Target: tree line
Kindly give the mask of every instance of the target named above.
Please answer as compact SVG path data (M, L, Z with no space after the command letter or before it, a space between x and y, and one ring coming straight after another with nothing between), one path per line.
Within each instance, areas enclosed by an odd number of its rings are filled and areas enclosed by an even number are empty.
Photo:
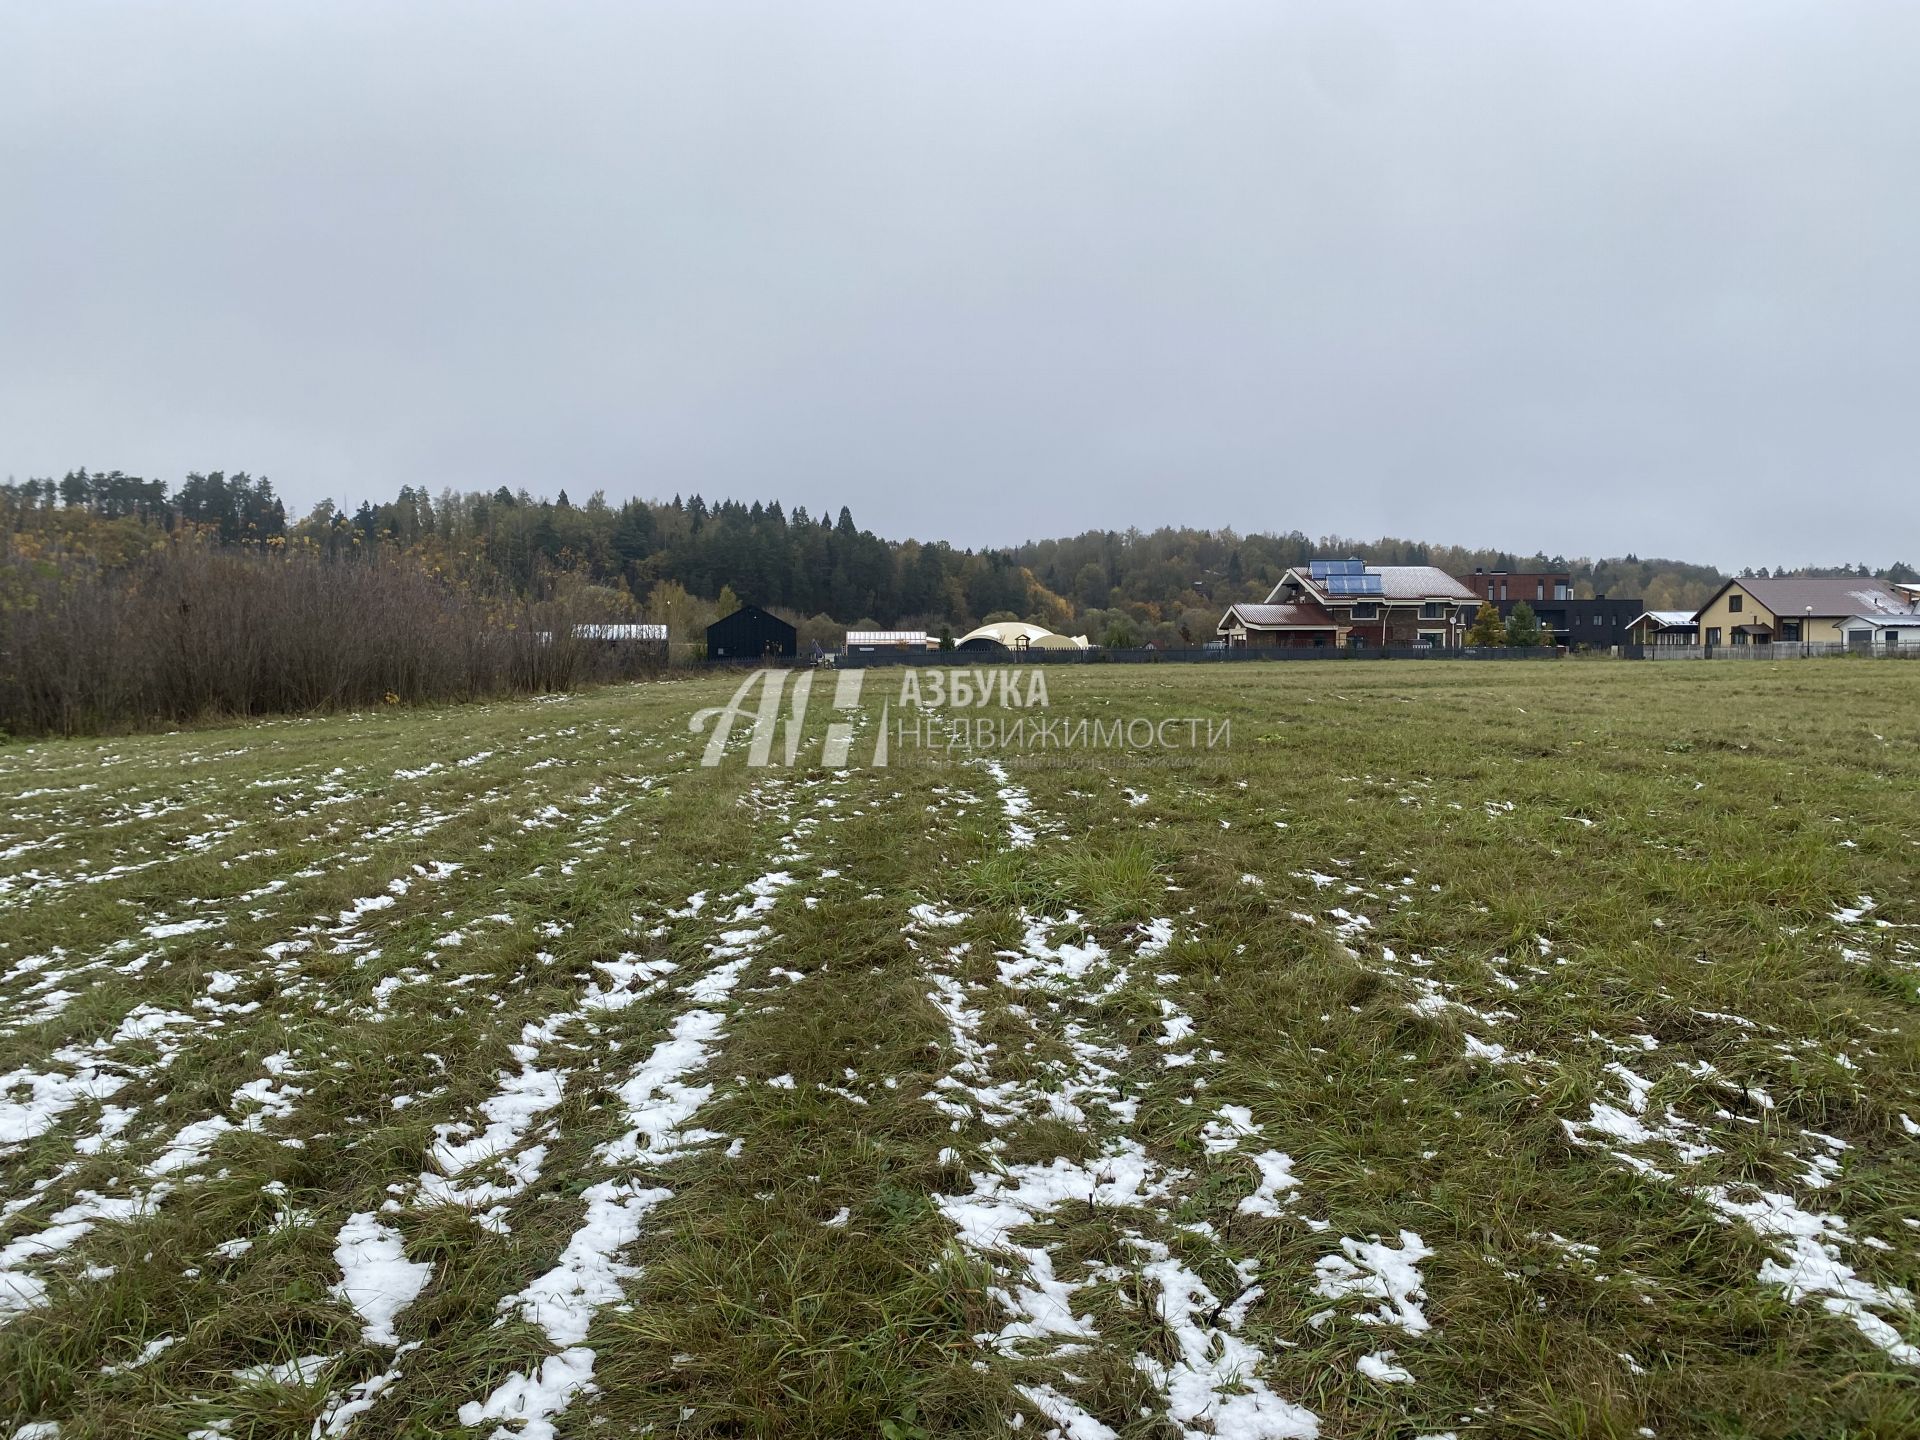
M268 479L243 472L194 472L179 483L84 469L0 486L0 726L18 731L84 728L213 713L490 693L551 683L560 652L537 649L559 615L606 621L646 619L668 624L680 658L699 658L705 625L744 600L781 614L799 626L802 646L834 647L852 625L957 634L987 621L1021 619L1114 646L1206 644L1227 603L1264 599L1287 569L1317 556L1357 557L1374 563L1569 573L1577 596L1641 597L1650 609L1692 609L1726 578L1714 567L1673 560L1525 555L1416 541L1176 528L1093 531L1001 549L967 549L937 540L888 540L858 526L849 509L675 495L670 501L549 498L501 487L489 492L402 486L392 500L348 509L326 500L293 519ZM334 601L374 590L436 619L410 626L402 609L376 611L395 629L431 631L466 658L458 665L338 666L326 684L268 679L268 661L248 679L168 691L160 672L181 666L199 641L158 635L157 594L172 604L181 585L195 590L168 624L221 607L249 616L248 646L259 647L281 605L363 637L368 629ZM112 615L125 663L98 664L97 695L77 701L92 646L105 646ZM1897 581L1917 578L1903 563L1875 572ZM30 655L66 666L31 673Z

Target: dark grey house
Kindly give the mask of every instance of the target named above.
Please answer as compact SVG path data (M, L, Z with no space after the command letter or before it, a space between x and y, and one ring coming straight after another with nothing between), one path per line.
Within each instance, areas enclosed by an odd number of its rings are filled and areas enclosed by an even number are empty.
M1632 643L1631 628L1644 612L1644 602L1638 599L1610 599L1603 596L1588 600L1539 600L1522 597L1551 637L1551 643L1573 649L1603 649ZM1493 602L1503 617L1509 616L1522 599Z
M768 657L794 657L797 653L797 632L794 626L754 605L747 605L708 626L706 632L708 658L755 661Z

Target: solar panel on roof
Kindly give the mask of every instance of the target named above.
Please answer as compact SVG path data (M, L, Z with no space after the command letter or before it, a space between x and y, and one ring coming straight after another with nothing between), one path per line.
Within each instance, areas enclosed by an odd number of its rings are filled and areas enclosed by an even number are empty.
M1315 579L1326 579L1336 576L1365 574L1365 561L1351 559L1343 560L1323 559L1310 561L1310 576Z
M1337 573L1327 576L1324 583L1329 594L1346 596L1383 594L1381 576L1361 573Z

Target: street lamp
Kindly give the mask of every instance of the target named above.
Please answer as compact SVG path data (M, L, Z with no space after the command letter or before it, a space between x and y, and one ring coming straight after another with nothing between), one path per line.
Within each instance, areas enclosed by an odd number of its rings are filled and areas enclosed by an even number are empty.
M1803 648L1803 658L1808 658L1810 654L1810 630L1813 608L1810 604L1805 607L1805 617L1802 628Z

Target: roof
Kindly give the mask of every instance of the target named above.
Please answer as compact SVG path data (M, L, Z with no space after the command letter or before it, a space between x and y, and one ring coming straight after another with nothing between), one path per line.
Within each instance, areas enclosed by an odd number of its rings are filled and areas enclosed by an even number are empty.
M1786 577L1739 579L1725 583L1706 604L1710 605L1735 583L1776 616L1799 616L1810 612L1821 619L1875 613L1912 614L1912 603L1886 582L1866 577L1790 576Z
M1650 621L1663 628L1693 628L1695 624L1695 612L1668 610L1650 610L1644 612L1640 618L1645 621Z
M1236 604L1229 607L1220 624L1224 626L1231 617L1237 617L1245 627L1256 629L1337 629L1336 621L1317 604Z
M985 640L1014 649L1025 647L1047 649L1085 649L1090 647L1086 636L1067 637L1058 635L1041 626L1025 622L1007 621L983 625L958 638L955 645L962 645L974 640Z
M578 624L573 629L574 637L582 639L648 641L667 641L669 628L664 624Z
M864 645L925 645L928 637L924 630L850 630L846 633L845 642L847 646Z
M788 622L752 604L744 604L740 608L717 620L707 628L711 630L737 620L744 624L763 623L777 629L792 631L795 627Z
M1409 601L1476 601L1481 598L1442 569L1431 566L1383 566L1367 565L1362 573L1380 578L1380 590L1377 596L1341 597ZM1293 567L1267 599L1271 604L1289 579L1297 579L1310 594L1321 597L1328 593L1324 584L1311 578L1309 567Z
M1869 614L1848 617L1840 622L1840 628L1862 625L1877 629L1900 628L1920 628L1920 612L1909 612L1901 614Z

